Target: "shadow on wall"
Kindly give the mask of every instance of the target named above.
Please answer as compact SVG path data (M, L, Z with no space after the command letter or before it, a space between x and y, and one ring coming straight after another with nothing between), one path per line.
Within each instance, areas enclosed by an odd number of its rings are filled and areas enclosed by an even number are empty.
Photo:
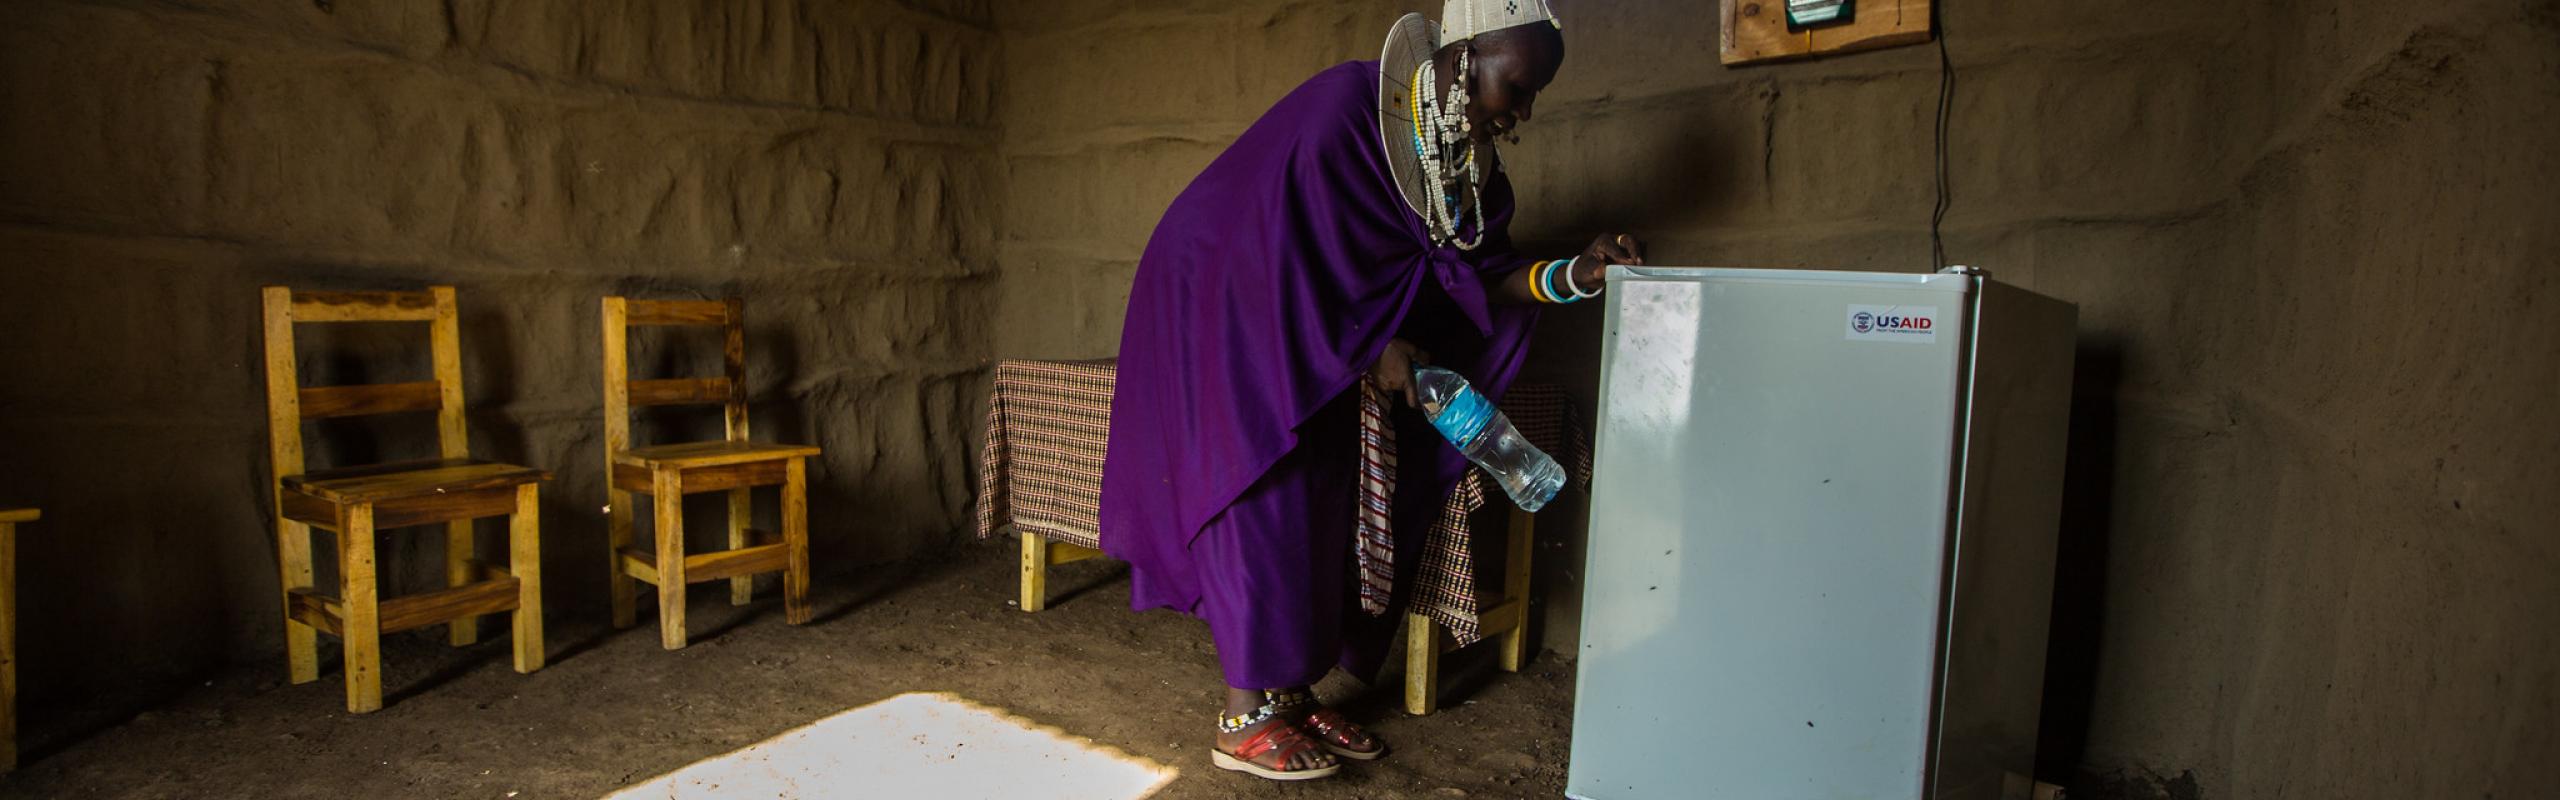
M1579 185L1581 190L1555 197L1559 201L1534 209L1535 228L1516 237L1577 253L1602 231L1634 232L1687 230L1702 227L1709 213L1720 207L1719 201L1737 193L1723 154L1735 152L1737 133L1718 124L1732 120L1707 104L1660 110L1661 119L1645 119L1641 125L1657 134L1612 138L1613 148L1633 146L1597 162L1623 166L1616 174L1551 175L1540 179L1547 184ZM1640 124L1634 119L1611 120L1606 112L1590 123L1613 131ZM1542 157L1586 163L1594 161L1556 152Z
M491 450L474 456L522 464L534 456L525 430L507 415L492 412L513 406L526 398L524 365L517 347L508 346L513 342L525 341L523 332L516 329L521 321L501 307L496 296L477 304L457 298L465 370L466 407L473 410L467 423L476 440L490 442ZM568 376L552 376L550 380L559 380Z
M2035 772L2038 780L2077 787L2094 786L2076 771L2083 765L2099 673L2117 432L2117 398L2124 358L2121 343L2083 339L2076 356L2044 688Z

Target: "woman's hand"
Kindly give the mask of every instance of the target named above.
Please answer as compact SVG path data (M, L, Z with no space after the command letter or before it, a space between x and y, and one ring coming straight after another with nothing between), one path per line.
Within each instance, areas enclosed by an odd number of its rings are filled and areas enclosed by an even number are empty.
M1574 266L1572 278L1575 284L1587 290L1597 289L1603 285L1606 277L1606 267L1611 264L1644 265L1643 244L1637 237L1627 234L1603 234L1595 239L1582 253Z
M1409 407L1419 408L1418 394L1413 379L1416 367L1430 364L1429 355L1409 341L1398 338L1391 341L1369 371L1370 380L1377 389L1392 397L1401 397Z

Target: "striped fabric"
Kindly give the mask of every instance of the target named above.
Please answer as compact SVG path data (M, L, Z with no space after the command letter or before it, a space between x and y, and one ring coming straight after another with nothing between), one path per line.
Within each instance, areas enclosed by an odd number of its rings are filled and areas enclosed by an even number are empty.
M1091 548L1100 548L1098 525L1099 500L1116 372L1115 361L1072 362L1006 361L997 367L990 396L978 509L979 536L990 536L998 526L1010 524L1020 531Z
M1375 617L1384 615L1390 603L1393 580L1393 545L1390 522L1397 466L1395 431L1387 422L1383 392L1373 381L1363 380L1360 416L1360 474L1355 547L1360 578L1360 601L1363 611Z
M1114 361L1007 361L997 367L990 396L978 505L979 536L987 537L1008 524L1020 532L1099 549L1099 497L1116 371ZM1490 559L1476 559L1478 529L1490 533L1480 545L1499 559L1506 528L1501 520L1480 520L1478 514L1487 504L1488 478L1472 469L1449 495L1418 556L1413 610L1443 625L1460 646L1480 641L1477 615L1500 601L1500 574ZM1590 442L1577 423L1570 400L1560 386L1522 383L1499 400L1500 407L1528 441L1558 459L1579 486L1587 486L1591 465Z

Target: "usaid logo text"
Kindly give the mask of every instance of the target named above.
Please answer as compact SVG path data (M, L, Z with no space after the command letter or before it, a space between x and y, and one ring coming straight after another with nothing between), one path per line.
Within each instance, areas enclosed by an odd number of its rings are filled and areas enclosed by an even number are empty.
M1851 306L1848 315L1848 339L1861 341L1935 342L1935 308L1910 306Z
M1923 317L1885 316L1879 317L1862 311L1853 319L1853 329L1863 333L1878 330L1890 331L1905 330L1916 332L1924 332L1933 329L1933 320Z

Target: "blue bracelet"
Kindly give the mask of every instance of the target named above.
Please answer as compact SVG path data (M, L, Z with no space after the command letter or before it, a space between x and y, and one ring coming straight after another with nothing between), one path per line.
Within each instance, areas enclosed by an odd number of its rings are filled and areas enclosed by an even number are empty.
M1565 269L1566 287L1569 292L1569 299L1563 301L1569 303L1600 296L1601 291L1596 289L1588 292L1583 291L1574 279L1571 270L1573 264L1578 263L1578 256L1566 262Z
M1569 288L1560 292L1555 276L1559 271L1566 273L1566 286L1570 286L1570 269L1576 259L1561 260L1550 262L1541 277L1543 289L1553 300L1555 304L1570 304L1584 298Z

